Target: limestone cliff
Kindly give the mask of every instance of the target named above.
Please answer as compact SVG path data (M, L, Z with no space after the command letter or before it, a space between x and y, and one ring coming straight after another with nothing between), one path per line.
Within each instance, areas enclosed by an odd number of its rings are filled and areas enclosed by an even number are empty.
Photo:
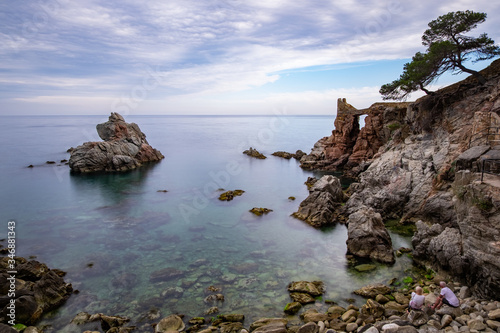
M161 152L151 147L147 141L146 136L135 123L126 123L123 117L117 113L111 113L108 122L103 123L96 126L97 131L103 142L87 142L79 146L72 151L69 161L69 165L72 171L78 173L85 173L101 171L125 171L137 168L146 162L157 161L164 158Z
M413 239L415 261L462 279L480 296L497 296L500 292L500 195L500 177L488 185L477 181L481 176L477 171L481 166L481 160L489 156L500 158L500 150L493 149L500 140L498 116L500 112L500 59L481 72L487 79L487 84L481 85L472 77L438 91L433 95L423 97L413 103L399 104L375 104L366 110L357 110L368 114L365 128L358 133L352 152L346 151L347 156L342 157L347 167L362 163L366 169L359 177L359 182L351 186L351 196L346 204L346 215L350 216L364 207L371 208L384 219L400 217L402 223L417 223L417 231ZM313 149L316 159L309 156L303 159L304 165L325 169L336 168L338 160L328 158L334 156L327 153L337 146L336 139L323 139ZM463 154L474 158L458 158L470 147L485 146ZM472 176L466 177L462 175L469 168ZM331 138L337 133L345 133L337 127ZM463 170L457 173L457 166Z

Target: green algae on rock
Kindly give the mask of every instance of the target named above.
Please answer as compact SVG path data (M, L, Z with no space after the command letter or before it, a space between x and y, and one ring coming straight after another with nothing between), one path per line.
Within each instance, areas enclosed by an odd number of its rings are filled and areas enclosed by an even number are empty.
M219 200L224 201L229 201L233 200L235 196L241 196L245 191L236 189L238 190L230 191L228 191L223 193L219 196Z
M259 208L255 207L248 211L258 216L261 216L268 213L273 211L273 210L266 208Z

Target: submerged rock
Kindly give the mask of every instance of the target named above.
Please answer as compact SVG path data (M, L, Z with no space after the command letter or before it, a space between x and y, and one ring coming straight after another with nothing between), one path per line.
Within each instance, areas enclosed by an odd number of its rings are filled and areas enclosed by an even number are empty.
M165 318L164 318L156 325L155 329L155 333L175 332L176 331L180 332L184 330L185 326L184 322L183 321L179 316L175 315L171 315Z
M244 151L243 154L245 154L251 157L253 157L259 159L266 159L267 157L251 147L250 148L250 149Z
M86 173L102 171L111 172L132 170L147 162L158 161L164 158L161 152L151 147L147 141L146 136L135 123L126 123L123 117L117 113L111 113L108 122L97 125L97 131L99 135L104 141L98 142L87 142L73 149L69 160L69 164L71 171L79 173Z

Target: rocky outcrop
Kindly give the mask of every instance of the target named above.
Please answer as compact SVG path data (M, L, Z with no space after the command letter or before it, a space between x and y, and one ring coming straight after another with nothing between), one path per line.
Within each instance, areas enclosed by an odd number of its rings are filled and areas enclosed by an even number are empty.
M264 159L268 158L257 150L251 147L247 150L243 151L243 154L245 154L251 157L259 159Z
M486 296L499 295L500 267L497 260L499 252L498 237L500 233L500 213L497 209L497 204L500 200L500 182L497 176L487 176L483 184L477 181L482 175L474 172L481 170L483 160L500 158L500 149L496 148L497 134L492 134L481 140L474 139L481 136L484 119L497 119L496 113L500 111L500 59L482 72L489 79L485 85L479 85L472 77L408 104L403 118L398 125L392 127L390 137L374 156L367 170L359 175L359 182L351 185L349 199L346 203L345 214L350 217L364 206L371 208L384 219L400 219L400 223L417 223L417 232L413 239L414 259L418 262L439 271L453 275L468 283L476 294ZM491 162L490 171L500 173L499 165ZM472 175L468 178L456 170L470 170ZM386 110L394 108L387 104Z
M347 199L346 195L343 193L340 181L338 178L330 175L326 175L309 187L309 196L303 201L301 203L297 212L293 213L292 216L302 220L315 227L320 227L342 221L337 219L339 211L342 207L342 203Z
M111 172L132 170L148 162L158 161L164 158L161 152L151 147L147 141L146 136L135 123L126 123L123 117L117 113L112 113L108 121L96 126L99 137L105 141L99 142L87 142L73 149L69 161L69 165L72 171L78 173L85 173L102 171Z
M433 262L454 275L464 277L466 282L476 294L486 297L492 293L496 295L500 293L500 239L500 181L495 178L486 178L484 182L477 181L477 174L467 171L461 171L456 174L453 189L456 195L453 201L457 227L444 227L439 224L428 225L420 220L417 224L417 231L412 240L415 249L414 255L417 260L429 264ZM495 180L498 184L493 183Z
M337 116L335 122L335 128L331 136L320 139L314 146L310 154L304 156L301 160L301 167L305 169L334 170L353 169L372 159L378 152L381 147L391 138L392 132L400 128L405 114L408 103L376 103L367 109L359 110L347 103L345 99L338 99L337 106ZM366 115L364 127L360 129L359 124L359 116ZM365 166L361 166L357 171L361 171Z
M389 234L385 227L380 214L375 212L372 208L362 207L349 216L348 225L348 239L346 240L348 253L361 257L369 258L386 263L395 263L394 252L392 248L392 242Z
M16 323L31 324L35 323L40 319L43 314L56 308L63 304L70 296L73 292L72 285L65 282L62 277L64 273L58 270L51 270L46 265L34 260L29 261L20 257L15 257L15 264L9 261L9 257L2 257L0 261L0 323L7 323L13 319ZM14 319L10 317L12 305L10 300L15 300ZM12 270L11 263L17 272L14 276L7 272Z

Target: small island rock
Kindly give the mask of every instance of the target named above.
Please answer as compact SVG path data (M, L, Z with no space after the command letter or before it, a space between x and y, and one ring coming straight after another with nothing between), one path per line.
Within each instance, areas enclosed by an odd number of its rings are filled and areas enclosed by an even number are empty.
M147 141L146 136L135 123L126 123L123 117L117 113L111 113L108 122L96 125L98 134L105 141L97 142L87 142L73 149L69 161L69 165L72 171L78 173L85 173L102 171L111 172L132 170L147 162L158 161L164 158L161 152L151 147Z

